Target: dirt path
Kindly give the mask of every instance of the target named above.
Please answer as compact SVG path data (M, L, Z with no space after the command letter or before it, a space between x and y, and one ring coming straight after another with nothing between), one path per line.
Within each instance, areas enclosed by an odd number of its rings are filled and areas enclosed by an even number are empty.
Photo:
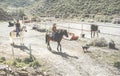
M81 44L77 42L73 41L71 41L63 40L61 44L62 44L62 52L60 53L59 54L56 50L56 46L57 46L55 42L51 42L51 46L53 50L51 51L48 50L46 45L45 42L45 33L41 33L33 30L32 31L30 26L29 26L27 27L28 31L25 35L25 45L21 51L21 49L20 44L18 39L16 39L16 47L14 49L14 55L17 56L22 57L20 56L28 55L29 51L29 45L31 45L32 51L32 53L36 58L41 59L45 61L49 68L49 73L50 71L52 75L50 76L118 76L108 68L106 66L99 63L95 60L93 59L88 55L82 52ZM5 56L11 56L12 58L11 46L9 44L8 33L9 35L8 31L9 31L13 28L8 28L6 23L4 23L4 26L3 25L0 25L1 28L3 26L3 28L0 31L0 53L1 56L4 52Z

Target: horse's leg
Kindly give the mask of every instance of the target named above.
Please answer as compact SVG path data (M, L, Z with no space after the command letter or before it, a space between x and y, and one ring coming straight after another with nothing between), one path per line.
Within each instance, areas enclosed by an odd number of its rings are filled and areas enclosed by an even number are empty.
M23 38L21 38L21 42L22 46L24 45Z
M51 50L50 43L50 39L48 35L46 33L45 40L46 38L47 47L50 51Z
M22 38L21 37L19 38L20 44L22 47Z
M99 37L99 33L98 35L99 32L97 30L97 37Z
M93 33L93 37L95 37L95 32L96 34L95 30Z
M91 31L91 39L92 37L92 29Z
M58 41L58 43L57 50L59 53L59 47L60 45Z
M60 42L58 42L58 44L57 48L58 52L60 51L61 52L62 51Z
M24 38L22 36L22 43L24 47Z
M23 32L21 32L23 31L19 32L20 38L20 42L23 47Z
M14 44L13 38L10 38L10 41L11 45L15 45Z
M59 42L60 48L60 53L62 51L61 44Z
M49 50L52 50L50 45L50 41L48 39L47 46Z

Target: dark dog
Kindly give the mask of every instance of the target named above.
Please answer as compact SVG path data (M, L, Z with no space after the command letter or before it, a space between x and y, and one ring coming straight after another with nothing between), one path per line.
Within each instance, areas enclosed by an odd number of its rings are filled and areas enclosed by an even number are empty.
M13 27L14 25L15 24L11 22L7 22L9 23L8 27Z
M87 43L86 45L82 46L82 48L85 54L87 51L87 49L90 47Z

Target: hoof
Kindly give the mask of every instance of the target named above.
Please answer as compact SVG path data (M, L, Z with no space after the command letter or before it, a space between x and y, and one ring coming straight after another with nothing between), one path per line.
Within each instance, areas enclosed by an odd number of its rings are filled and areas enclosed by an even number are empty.
M51 51L52 50L51 47L47 47L49 51L50 50Z
M50 51L53 49L49 48Z
M12 44L11 42L11 46L14 46L14 41Z
M86 53L86 51L83 52Z

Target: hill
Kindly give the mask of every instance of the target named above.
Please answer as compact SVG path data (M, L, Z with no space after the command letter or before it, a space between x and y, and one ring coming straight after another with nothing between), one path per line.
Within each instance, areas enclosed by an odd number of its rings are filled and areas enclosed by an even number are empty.
M13 7L17 9L19 7L21 7L23 11L25 11L26 14L35 14L39 16L47 16L59 18L74 18L83 19L81 18L86 19L97 19L98 21L100 20L109 19L113 19L115 17L119 17L120 15L120 0L0 0L0 7L4 8L7 12L7 8L9 7ZM10 8L9 10L11 10ZM16 11L15 9L14 11ZM23 10L24 9L26 10Z
M28 6L32 4L36 1L38 0L0 0L0 4L2 5L15 7L24 7Z
M18 18L21 19L22 17L23 15L24 17L24 8L29 6L38 0L0 0L0 18L1 16L0 20L3 20L15 18L18 19ZM8 18L8 14L9 16L11 18Z
M9 20L13 18L5 11L1 8L0 9L0 20Z
M38 0L40 1L34 4L30 7L31 11L29 12L35 13L39 15L52 16L54 16L66 18L70 17L68 18L79 17L93 17L93 18L98 16L98 15L103 17L104 16L108 16L112 17L119 16L120 9L119 5L120 7L120 0Z

